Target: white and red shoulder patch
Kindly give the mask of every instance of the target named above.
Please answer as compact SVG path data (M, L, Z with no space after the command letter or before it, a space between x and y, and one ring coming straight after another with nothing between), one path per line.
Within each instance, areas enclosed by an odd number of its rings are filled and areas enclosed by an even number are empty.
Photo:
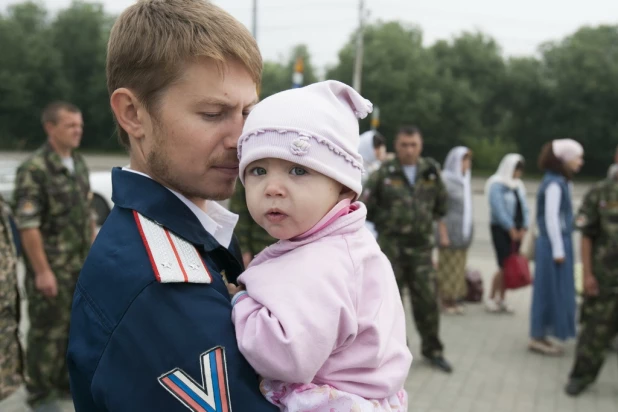
M152 220L145 217L137 212L133 211L136 223L151 262L157 281L161 283L212 283L212 278L199 253L193 245Z

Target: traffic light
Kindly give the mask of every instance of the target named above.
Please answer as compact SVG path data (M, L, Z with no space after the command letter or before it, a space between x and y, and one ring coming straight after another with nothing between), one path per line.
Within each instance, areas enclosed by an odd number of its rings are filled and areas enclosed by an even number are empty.
M295 63L293 76L292 78L293 88L298 88L303 86L303 82L304 64L303 58L302 56L298 56Z

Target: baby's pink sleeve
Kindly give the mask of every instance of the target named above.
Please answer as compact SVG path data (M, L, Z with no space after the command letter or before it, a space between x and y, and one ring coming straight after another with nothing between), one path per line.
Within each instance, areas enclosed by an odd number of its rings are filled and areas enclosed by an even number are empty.
M293 383L310 383L334 350L355 334L357 330L354 300L345 284L345 276L334 273L332 269L320 274L315 273L310 277L305 274L292 274L288 272L286 276L272 275L256 269L250 269L242 275L241 280L247 287L248 296L238 300L233 309L232 316L235 326L239 349L256 371L265 378Z

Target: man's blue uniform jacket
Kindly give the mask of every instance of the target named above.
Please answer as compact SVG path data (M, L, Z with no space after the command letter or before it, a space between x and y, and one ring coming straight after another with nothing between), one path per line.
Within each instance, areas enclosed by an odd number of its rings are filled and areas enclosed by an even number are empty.
M112 174L114 208L99 233L80 275L73 301L68 356L68 367L76 412L205 411L274 411L278 409L265 400L259 390L258 377L238 350L231 315L232 307L222 273L233 282L243 269L234 246L225 249L207 232L187 206L165 187L146 177L119 169L113 169ZM190 283L199 277L201 283ZM172 271L179 279L173 280Z

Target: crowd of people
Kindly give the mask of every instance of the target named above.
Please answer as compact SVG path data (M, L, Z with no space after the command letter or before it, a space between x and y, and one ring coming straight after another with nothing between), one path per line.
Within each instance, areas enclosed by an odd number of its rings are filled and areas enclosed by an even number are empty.
M574 139L557 139L543 145L538 160L538 169L544 173L536 195L536 218L533 222L522 177L527 164L521 155L513 153L504 156L496 172L487 181L484 189L490 214L490 231L498 268L492 280L485 306L489 313L514 313L507 302L503 268L510 255L522 253L522 242L527 235L531 237L535 265L530 321L529 350L545 355L558 356L563 354L563 342L578 337L575 363L565 390L570 395L577 396L595 380L600 370L605 354L617 332L616 293L618 289L618 274L614 268L618 257L618 150L606 177L586 194L580 209L574 213L572 197L572 178L583 166L584 148ZM474 228L472 207L471 168L473 153L468 147L457 146L448 153L441 174L443 189L439 189L434 197L430 196L433 215L427 213L414 223L415 230L422 230L422 222L437 221L434 237L439 251L436 274L438 302L445 314L461 314L465 312L462 303L468 294L466 282L467 252L473 240ZM416 158L410 163L402 149L401 140L408 129L402 129L396 139L397 160L377 168L366 187L368 208L376 202L382 210L375 215L367 215L374 223L382 247L396 268L403 250L408 250L408 262L418 262L418 254L427 253L422 259L427 263L423 268L408 266L406 272L413 280L431 279L424 271L431 272L427 248L432 242L416 243L417 236L409 236L411 230L399 216L417 210L427 196L411 170L422 169L423 161ZM411 282L405 285L410 289L415 321L423 339L423 349L430 340L427 336L424 320L436 318L436 308L425 304L428 296L434 298L429 287L423 291L423 299L415 294L419 284ZM572 238L575 229L582 232L581 255L583 270L584 297L579 316L576 302L574 245ZM579 336L576 327L578 316L581 324ZM418 136L417 147L423 147L419 131Z
M140 0L123 12L112 27L107 56L107 76L110 99L121 143L129 152L130 166L112 169L114 208L97 234L85 161L77 152L84 126L79 108L64 102L52 103L43 110L42 123L48 140L17 171L14 205L0 204L0 259L3 358L0 364L0 397L8 396L25 381L30 407L39 412L59 411L57 399L71 399L77 411L232 411L406 411L415 407L403 388L412 364L402 299L408 292L424 359L439 371L453 372L440 336L440 314L465 314L467 255L474 238L472 175L474 153L464 145L452 148L443 165L423 154L423 136L418 126L402 126L394 139L395 154L386 153L386 139L375 131L360 134L358 120L372 112L373 104L343 82L327 81L279 93L257 102L262 63L257 44L245 27L217 6L203 0ZM558 139L544 144L537 163L544 174L536 196L536 220L532 221L522 174L528 167L520 154L507 154L484 186L497 265L485 305L489 313L513 313L506 299L504 265L526 236L534 236L535 262L529 350L556 357L562 353L561 342L578 337L576 360L565 392L577 396L596 379L618 322L618 165L589 191L577 213L572 206L572 180L583 164L584 148L573 139ZM30 326L26 356L22 356L18 333L17 259L24 250ZM578 335L572 233L581 230L584 294ZM230 212L215 202L232 197Z

